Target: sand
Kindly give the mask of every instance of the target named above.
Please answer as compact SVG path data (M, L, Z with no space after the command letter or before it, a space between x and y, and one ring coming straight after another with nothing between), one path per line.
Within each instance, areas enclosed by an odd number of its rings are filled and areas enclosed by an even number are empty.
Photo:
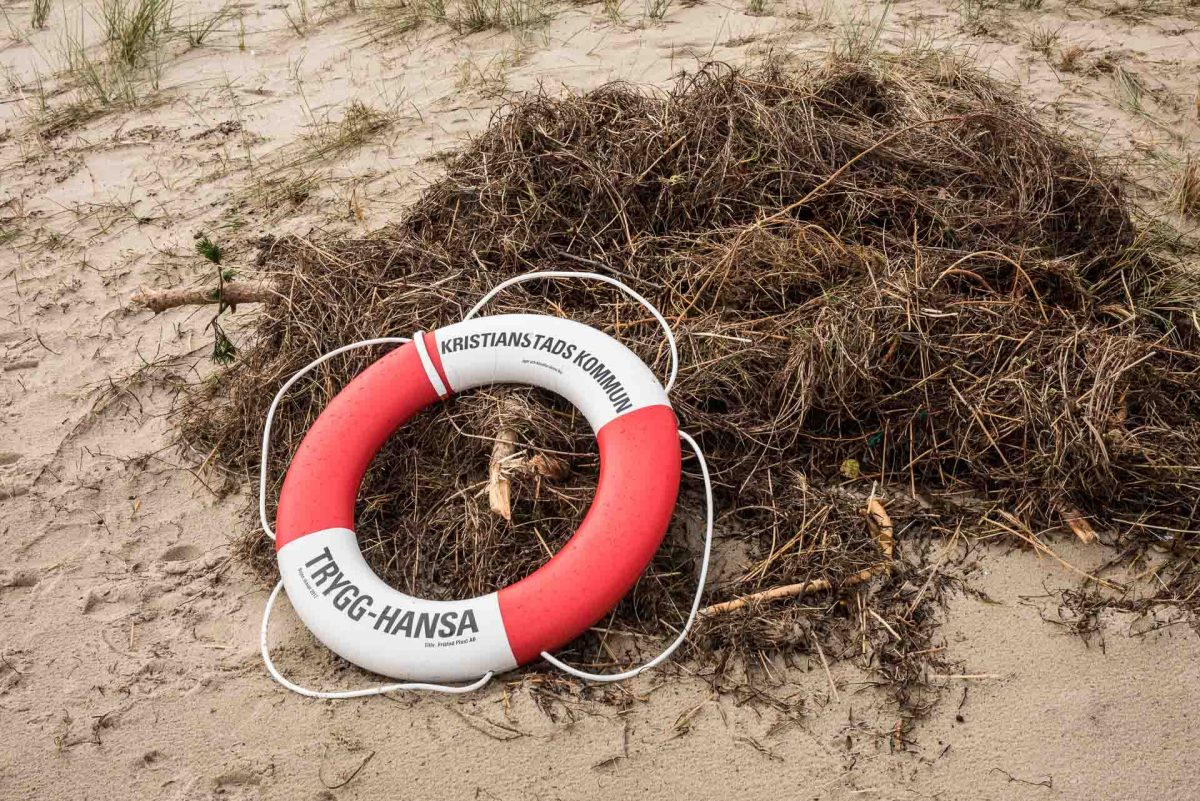
M1076 587L1076 577L1056 562L1001 543L974 552L966 578L991 600L964 595L953 601L942 630L948 653L962 664L927 720L906 728L869 675L842 663L827 677L819 662L779 671L775 705L711 691L701 678L648 676L611 692L621 704L545 702L525 682L499 682L467 698L403 696L336 702L303 699L273 684L259 662L256 634L266 591L230 554L230 541L246 527L247 477L222 475L172 444L171 388L211 373L209 310L178 310L154 317L126 300L138 287L211 283L213 271L195 255L193 235L205 230L221 243L233 268L247 266L263 233L367 232L392 218L440 168L436 156L484 127L505 92L543 85L588 88L616 78L658 86L700 60L802 59L849 39L865 7L771 2L756 16L741 4L673 4L659 21L631 0L615 23L600 4L558 7L551 21L518 33L488 31L460 37L435 24L377 43L378 19L365 7L243 3L197 48L169 47L157 83L136 108L109 111L55 138L35 135L39 74L51 108L71 99L54 93L64 31L81 27L78 2L52 7L45 30L29 30L29 4L5 5L0 43L0 533L0 799L474 798L1159 799L1195 797L1200 772L1190 751L1200 733L1198 643L1192 625L1171 608L1156 610L1156 621L1108 611L1088 641L1058 625L1057 589ZM1129 164L1147 210L1169 215L1171 177L1184 154L1200 150L1196 100L1200 60L1200 11L1183 3L950 3L915 0L894 5L880 27L879 47L929 42L969 53L996 75L1018 82L1043 112ZM272 630L282 667L324 688L358 686L372 679L338 666L285 609ZM365 145L309 160L304 139L355 99L387 112L396 122ZM1082 570L1097 566L1109 553L1059 536L1053 547ZM200 18L218 5L180 2L177 19ZM1072 66L1059 56L1073 45L1085 50ZM99 27L85 14L82 35L95 39Z

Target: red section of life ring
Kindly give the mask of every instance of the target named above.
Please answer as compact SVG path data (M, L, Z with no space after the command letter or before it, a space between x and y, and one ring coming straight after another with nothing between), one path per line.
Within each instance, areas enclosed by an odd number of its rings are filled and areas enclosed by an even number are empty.
M534 573L497 593L504 632L514 661L522 665L573 640L609 612L634 585L659 546L670 521L679 488L681 459L675 414L662 395L645 394L652 400L629 404L633 409L609 415L597 432L601 475L593 502L578 530L560 552ZM317 419L299 447L289 467L279 501L276 548L279 552L308 535L334 529L353 529L356 497L361 480L373 457L394 431L440 397L414 343L409 343L380 358L339 392ZM438 382L451 392L486 382L461 378L479 364L441 354L438 346L444 332L423 335ZM497 328L496 320L549 320L541 330L578 332L579 328L620 348L606 336L572 322L529 316L502 316L457 324L454 329ZM549 376L548 382L564 380L559 376ZM656 393L662 388L650 377Z

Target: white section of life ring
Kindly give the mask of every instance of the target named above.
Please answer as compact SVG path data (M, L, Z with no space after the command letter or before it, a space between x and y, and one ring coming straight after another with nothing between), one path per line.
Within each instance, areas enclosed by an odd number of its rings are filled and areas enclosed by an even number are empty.
M567 319L537 315L515 314L477 318L449 325L434 333L451 392L497 383L533 385L559 394L576 406L596 432L618 417L652 405L670 406L667 394L651 371L632 351L608 335L586 325Z
M291 604L316 638L332 651L355 664L378 674L415 681L457 681L475 678L486 672L502 672L517 667L506 636L495 593L464 600L439 601L416 598L397 591L378 578L363 558L353 530L334 528L308 534L283 546L278 555L282 579Z
M463 317L464 322L475 317L486 304L502 291L516 285L536 280L550 279L590 280L607 284L618 289L648 310L657 322L662 330L668 346L671 366L665 386L665 391L669 394L677 380L679 360L677 343L673 331L659 309L642 295L618 279L603 274L591 272L557 271L535 271L508 278L489 290Z

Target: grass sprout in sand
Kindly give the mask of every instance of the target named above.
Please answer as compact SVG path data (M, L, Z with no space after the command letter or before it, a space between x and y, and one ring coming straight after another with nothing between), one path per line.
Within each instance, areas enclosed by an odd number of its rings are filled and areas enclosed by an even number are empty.
M933 626L946 575L928 563L959 557L928 539L986 518L1045 548L1040 531L1081 515L1135 549L1150 540L1186 556L1195 549L1200 457L1200 346L1196 324L1197 285L1161 237L1135 222L1120 181L1094 154L1046 127L1008 91L945 55L926 53L861 62L834 60L798 74L708 67L659 94L616 83L584 94L525 96L503 109L396 223L365 238L317 242L285 237L265 246L259 265L279 296L262 308L236 363L193 391L181 416L185 440L241 475L253 474L265 406L286 376L341 343L451 324L497 281L533 269L579 269L615 273L661 307L679 335L682 368L673 398L684 428L698 436L715 471L722 536L708 604L778 586L824 579L836 590L711 616L693 639L703 665L756 667L756 675L773 676L773 660L814 652L823 661L852 657L883 674L907 708L921 710L928 663L940 659ZM428 412L394 437L373 462L360 493L357 528L367 559L383 578L406 592L444 599L488 592L530 573L568 538L590 499L597 469L593 439L574 410L539 391L499 387L465 394ZM684 618L695 574L698 533L682 516L636 589L568 657L595 669L619 664ZM514 288L489 310L559 312L616 334L664 375L667 355L652 320L612 291L558 280ZM307 426L340 388L382 352L359 352L334 360L296 387L277 415L271 495ZM485 488L494 435L516 432L516 455L504 463L511 482L512 522L489 512ZM879 538L859 512L876 483L896 523L896 562L864 583L848 580L881 561ZM248 527L242 551L266 576L275 570L269 543ZM1192 574L1181 568L1167 583L1185 595ZM561 460L568 470L538 470L537 455Z
M463 35L488 30L519 31L545 24L553 17L552 10L546 0L381 0L364 6L368 12L370 37L381 40L394 39L428 24L445 24L457 33Z
M159 91L162 69L180 51L176 44L181 40L189 47L199 47L233 16L227 5L212 13L189 17L186 25L177 25L175 18L175 6L171 0L104 0L97 11L86 11L99 25L103 35L98 43L89 42L85 34L84 10L79 10L79 20L65 19L58 46L64 69L52 78L37 77L33 83L34 101L27 110L40 136L51 139L88 122L112 110L144 105ZM50 97L66 94L66 101L51 102Z

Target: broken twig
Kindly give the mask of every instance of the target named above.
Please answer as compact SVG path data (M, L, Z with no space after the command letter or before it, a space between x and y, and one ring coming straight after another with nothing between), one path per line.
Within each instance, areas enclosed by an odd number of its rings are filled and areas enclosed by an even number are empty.
M489 504L491 511L506 520L511 520L511 487L509 479L504 470L505 464L513 457L517 435L511 428L500 429L495 439L489 465L489 475L487 485Z
M868 524L875 534L877 544L885 559L851 575L840 583L839 588L847 588L859 585L890 569L894 551L894 525L880 499L871 496L868 500L865 512ZM703 617L731 612L751 604L762 603L784 598L797 597L833 589L835 585L828 579L822 578L806 582L776 587L703 608L699 614Z

